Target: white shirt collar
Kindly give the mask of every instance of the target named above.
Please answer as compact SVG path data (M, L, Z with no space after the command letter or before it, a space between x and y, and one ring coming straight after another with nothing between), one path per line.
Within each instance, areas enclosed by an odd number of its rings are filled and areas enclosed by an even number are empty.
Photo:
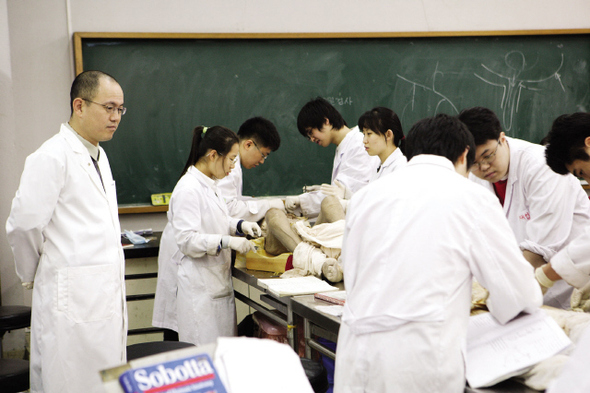
M187 173L191 174L190 175L195 177L209 187L216 191L217 187L217 180L215 180L209 177L204 174L193 165L189 167Z
M69 123L65 123L66 128L73 132L86 148L88 151L90 155L95 161L99 161L100 152L99 148L91 143L80 135L78 132L73 129Z
M397 148L394 152L390 154L384 163L380 165L381 170L382 169L388 167L402 157L403 157L403 153L402 153L400 148Z
M431 164L443 167L451 170L456 172L455 168L453 164L450 160L445 157L436 155L426 154L421 154L411 158L409 162L408 161L408 166L412 165L410 166L425 164Z
M358 137L359 136L354 134L356 133L360 133L358 126L356 126L350 129L350 130L345 136L341 142L336 148L336 152L338 153L343 150L347 148L345 147L350 143L354 143L355 138L353 137L357 136Z

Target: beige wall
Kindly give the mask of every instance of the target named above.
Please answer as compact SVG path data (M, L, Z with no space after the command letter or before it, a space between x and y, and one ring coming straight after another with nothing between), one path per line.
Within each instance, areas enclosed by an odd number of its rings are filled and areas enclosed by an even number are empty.
M0 169L0 223L4 226L26 157L58 130L59 124L69 118L68 98L69 88L74 75L72 60L71 33L78 31L117 32L315 32L430 31L515 30L590 28L590 0L305 0L294 1L276 0L0 0ZM23 291L15 274L11 254L4 231L0 232L0 254L1 295L3 304L30 304L30 294ZM131 230L149 227L162 231L166 221L164 213L122 217L122 227ZM19 339L8 336L4 341L6 351L19 345Z

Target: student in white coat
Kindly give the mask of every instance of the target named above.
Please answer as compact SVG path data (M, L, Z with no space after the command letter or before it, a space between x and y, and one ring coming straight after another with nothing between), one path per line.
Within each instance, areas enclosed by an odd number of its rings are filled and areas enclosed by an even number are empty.
M159 258L159 273L155 299L163 298L165 316L174 318L171 305L176 307L175 317L180 341L201 345L213 342L220 336L235 336L237 327L234 296L231 277L231 249L244 254L254 248L247 238L234 235L260 236L261 231L257 223L231 218L228 214L227 206L217 188L217 181L228 175L236 163L238 154L238 137L230 130L222 126L206 127L199 126L194 129L191 151L182 176L173 190L169 206L167 225L162 236L162 254ZM154 321L158 315L154 308ZM176 271L176 283L173 275Z
M271 207L284 210L284 202L278 198L260 198L256 199L242 196L243 181L242 168L252 169L265 163L271 152L277 151L280 146L280 135L271 121L262 117L254 117L245 121L238 130L239 146L239 164L232 170L230 174L218 182L218 187L227 203L230 216L250 221L260 221Z
M337 146L334 159L330 189L329 193L342 199L349 199L351 195L367 184L378 167L379 162L375 157L371 157L366 154L362 141L363 137L358 127L350 129L341 115L327 100L318 97L305 104L298 114L297 125L299 132L310 141L324 147L328 147L331 143ZM326 195L326 186L323 192L319 190L321 186L313 186L312 191L296 196L286 197L285 204L287 211L293 211L299 206L304 215L310 218L317 217L321 209L321 202Z
M525 258L536 268L542 266L573 239L582 234L586 226L590 224L590 202L578 179L571 175L562 176L553 172L545 161L545 147L518 139L507 137L501 128L500 123L494 112L486 108L476 107L462 111L458 116L467 126L474 137L476 145L476 161L471 171L470 178L496 195L510 224ZM561 281L548 290L544 297L544 304L565 309L569 308L572 289L567 283Z
M390 109L382 107L377 107L366 112L359 118L358 127L362 129L363 135L362 141L365 149L369 156L377 156L381 163L371 175L371 182L404 166L407 162L403 152L405 143L401 123L397 115ZM268 243L273 245L281 243L287 247L279 249L284 252L292 252L302 239L295 231L291 229L284 215L274 212L266 217L270 230L267 236ZM323 199L321 205L322 214L318 218L318 222L334 222L344 218L344 207L347 202L341 200L345 197L339 192L341 188L333 185L323 184L320 189L328 198ZM338 282L342 280L342 270L340 265L335 259L331 258L322 265L322 272L329 281ZM271 248L266 251L272 254L277 252Z
M572 174L590 183L590 114L581 112L559 116L555 121L547 137L546 160L550 168L555 172L561 175ZM571 307L590 311L590 225L587 225L583 234L574 239L564 248L551 258L550 262L535 270L539 282L547 288L553 287L555 281L562 279L575 288L572 298Z
M542 304L542 294L531 267L523 257L499 205L494 202L494 196L466 179L468 168L473 161L473 138L463 124L455 118L443 114L417 122L408 134L406 150L409 161L405 167L371 183L353 196L348 207L342 254L347 297L339 333L336 357L335 392L463 392L465 387L465 366L462 351L465 347L473 276L489 291L488 306L492 314L504 324L523 311L533 311Z
M59 393L103 392L99 371L126 362L127 313L125 300L124 263L115 187L107 157L99 144L112 138L125 111L123 90L113 77L98 71L87 71L77 76L72 85L70 93L72 114L69 122L62 124L59 132L28 157L6 226L8 238L14 254L17 274L26 288L33 288L32 303L30 371L31 392Z
M401 123L396 113L391 109L383 107L376 107L364 113L359 119L358 126L363 131L363 142L366 152L371 156L376 156L380 159L380 164L370 181L374 181L403 167L407 164L407 160L404 154L405 146L405 136L404 136ZM322 272L329 281L338 282L342 280L342 267L339 262L332 259L326 261L322 267ZM333 195L330 191L324 188L324 193ZM341 201L341 204L346 204Z
M372 176L371 182L402 167L408 162L404 154L405 146L405 138L400 120L395 112L389 108L381 107L376 107L364 113L359 119L358 126L363 132L363 141L365 149L370 156L377 156L380 160L380 164L377 170Z

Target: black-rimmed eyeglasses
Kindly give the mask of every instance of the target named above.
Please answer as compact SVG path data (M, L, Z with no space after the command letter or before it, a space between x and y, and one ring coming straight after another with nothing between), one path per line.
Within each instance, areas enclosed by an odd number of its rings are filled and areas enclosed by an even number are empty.
M497 145L494 151L491 153L485 156L481 157L478 161L474 162L473 167L475 169L481 170L481 166L484 165L491 165L494 161L500 144L500 140L497 140Z
M107 112L112 115L116 113L121 116L125 115L127 108L122 106L118 107L115 106L110 104L102 104L86 99L82 99L85 101L104 107Z
M266 160L268 158L269 154L267 154L265 155L260 149L256 143L257 142L252 141L252 142L258 150L259 151L261 155L263 160Z

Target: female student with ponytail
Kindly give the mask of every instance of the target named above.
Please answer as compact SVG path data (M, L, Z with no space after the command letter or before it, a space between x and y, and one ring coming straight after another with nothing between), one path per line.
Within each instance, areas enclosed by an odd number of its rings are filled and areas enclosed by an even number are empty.
M239 150L237 136L230 130L222 126L206 127L199 126L194 129L191 151L181 177L174 189L169 203L168 222L162 236L160 249L158 279L152 325L177 331L180 341L201 345L213 342L220 336L235 336L237 327L234 297L231 276L231 249L244 254L254 248L248 239L234 235L260 236L261 232L258 224L232 218L228 215L227 206L217 188L217 181L228 175L235 165Z
M383 107L377 107L366 112L359 118L358 125L364 136L363 141L367 153L371 156L379 156L381 163L377 171L373 176L371 182L405 165L407 162L405 155L405 139L400 120L393 110Z

